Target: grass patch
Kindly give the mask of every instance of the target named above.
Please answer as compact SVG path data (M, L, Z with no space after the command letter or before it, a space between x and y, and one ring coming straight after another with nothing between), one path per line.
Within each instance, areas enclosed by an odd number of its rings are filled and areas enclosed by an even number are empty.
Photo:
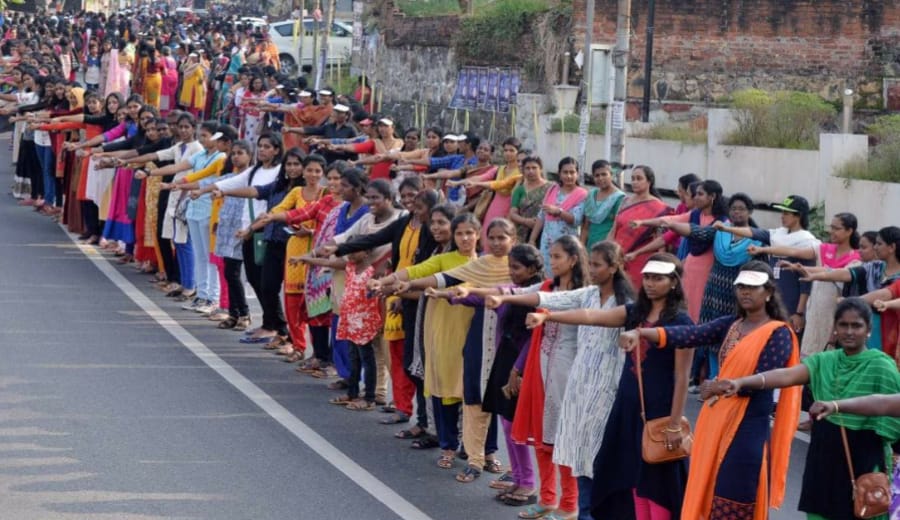
M562 118L551 118L549 132L554 133L578 133L580 126L580 117L574 114L570 114ZM588 125L588 134L595 135L605 135L605 121L602 119L591 119Z
M734 106L736 110L737 129L726 137L721 144L790 149L803 149L814 150L818 148L818 136L824 126L833 122L836 115L836 109L817 95L803 92L785 91L772 93L756 89L748 89L734 93Z
M707 144L707 128L694 128L689 126L670 123L658 123L631 135L634 137L681 142L687 144Z
M877 144L869 149L868 159L859 158L849 161L840 167L834 175L850 180L867 180L881 182L900 183L900 115L894 115L880 116L867 127L867 134L875 137Z
M399 10L407 16L418 17L423 17L449 15L457 15L462 14L461 8L458 0L398 0L395 4ZM485 6L495 0L469 0L474 2L474 9L476 13Z

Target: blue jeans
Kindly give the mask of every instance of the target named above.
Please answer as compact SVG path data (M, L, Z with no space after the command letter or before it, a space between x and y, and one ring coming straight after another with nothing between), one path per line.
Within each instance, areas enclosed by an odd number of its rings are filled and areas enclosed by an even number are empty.
M56 179L53 170L53 157L52 148L49 146L36 145L36 154L41 168L44 187L44 197L45 203L52 206L55 202L56 195L55 191L56 185Z
M210 220L208 218L200 220L188 219L188 225L191 245L193 250L194 266L193 273L197 288L197 298L211 301L218 305L220 292L219 280L217 268L210 260Z
M194 264L195 260L190 237L187 242L183 244L175 244L176 257L179 265L179 270L181 277L181 285L184 289L189 291L195 289L194 270Z

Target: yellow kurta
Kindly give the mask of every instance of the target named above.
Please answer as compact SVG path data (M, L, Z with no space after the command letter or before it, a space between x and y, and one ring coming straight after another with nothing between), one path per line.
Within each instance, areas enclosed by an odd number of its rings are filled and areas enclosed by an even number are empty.
M463 399L463 357L462 352L474 312L473 308L460 305L452 305L444 299L429 298L426 305L423 323L423 344L425 352L425 374L424 387L426 395L438 397L445 401L454 402ZM464 265L473 259L454 251L434 256L423 262L407 268L407 273L411 280L426 277Z
M286 260L292 257L304 255L310 251L312 243L312 235L305 236L291 236L287 243L284 277L284 290L286 294L300 294L304 292L307 270L306 264L300 263L293 265ZM327 191L319 190L314 199L307 201L302 194L303 187L298 187L291 190L281 203L274 207L270 213L277 214L293 209L300 209L320 199ZM316 226L316 220L312 219L300 223L303 228L314 231Z
M203 110L206 104L206 99L207 89L205 83L205 68L202 66L197 66L193 72L185 75L179 100L180 104L190 109Z

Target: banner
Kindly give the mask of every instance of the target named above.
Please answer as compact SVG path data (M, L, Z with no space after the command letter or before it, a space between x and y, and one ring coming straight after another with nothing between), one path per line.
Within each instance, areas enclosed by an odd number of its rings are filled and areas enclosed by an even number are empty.
M502 113L508 113L510 110L510 101L511 97L510 84L510 73L509 69L502 69L499 73L498 87L499 91L498 96L498 111Z

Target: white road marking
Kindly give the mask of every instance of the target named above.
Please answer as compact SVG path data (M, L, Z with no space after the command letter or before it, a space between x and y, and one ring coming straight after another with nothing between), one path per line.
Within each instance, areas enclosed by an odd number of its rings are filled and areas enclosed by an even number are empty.
M432 520L426 513L419 509L358 464L281 405L274 399L219 357L138 289L127 279L92 246L77 244L81 251L96 267L132 301L191 352L297 438L362 489L402 518L409 520ZM65 233L75 243L75 236Z

